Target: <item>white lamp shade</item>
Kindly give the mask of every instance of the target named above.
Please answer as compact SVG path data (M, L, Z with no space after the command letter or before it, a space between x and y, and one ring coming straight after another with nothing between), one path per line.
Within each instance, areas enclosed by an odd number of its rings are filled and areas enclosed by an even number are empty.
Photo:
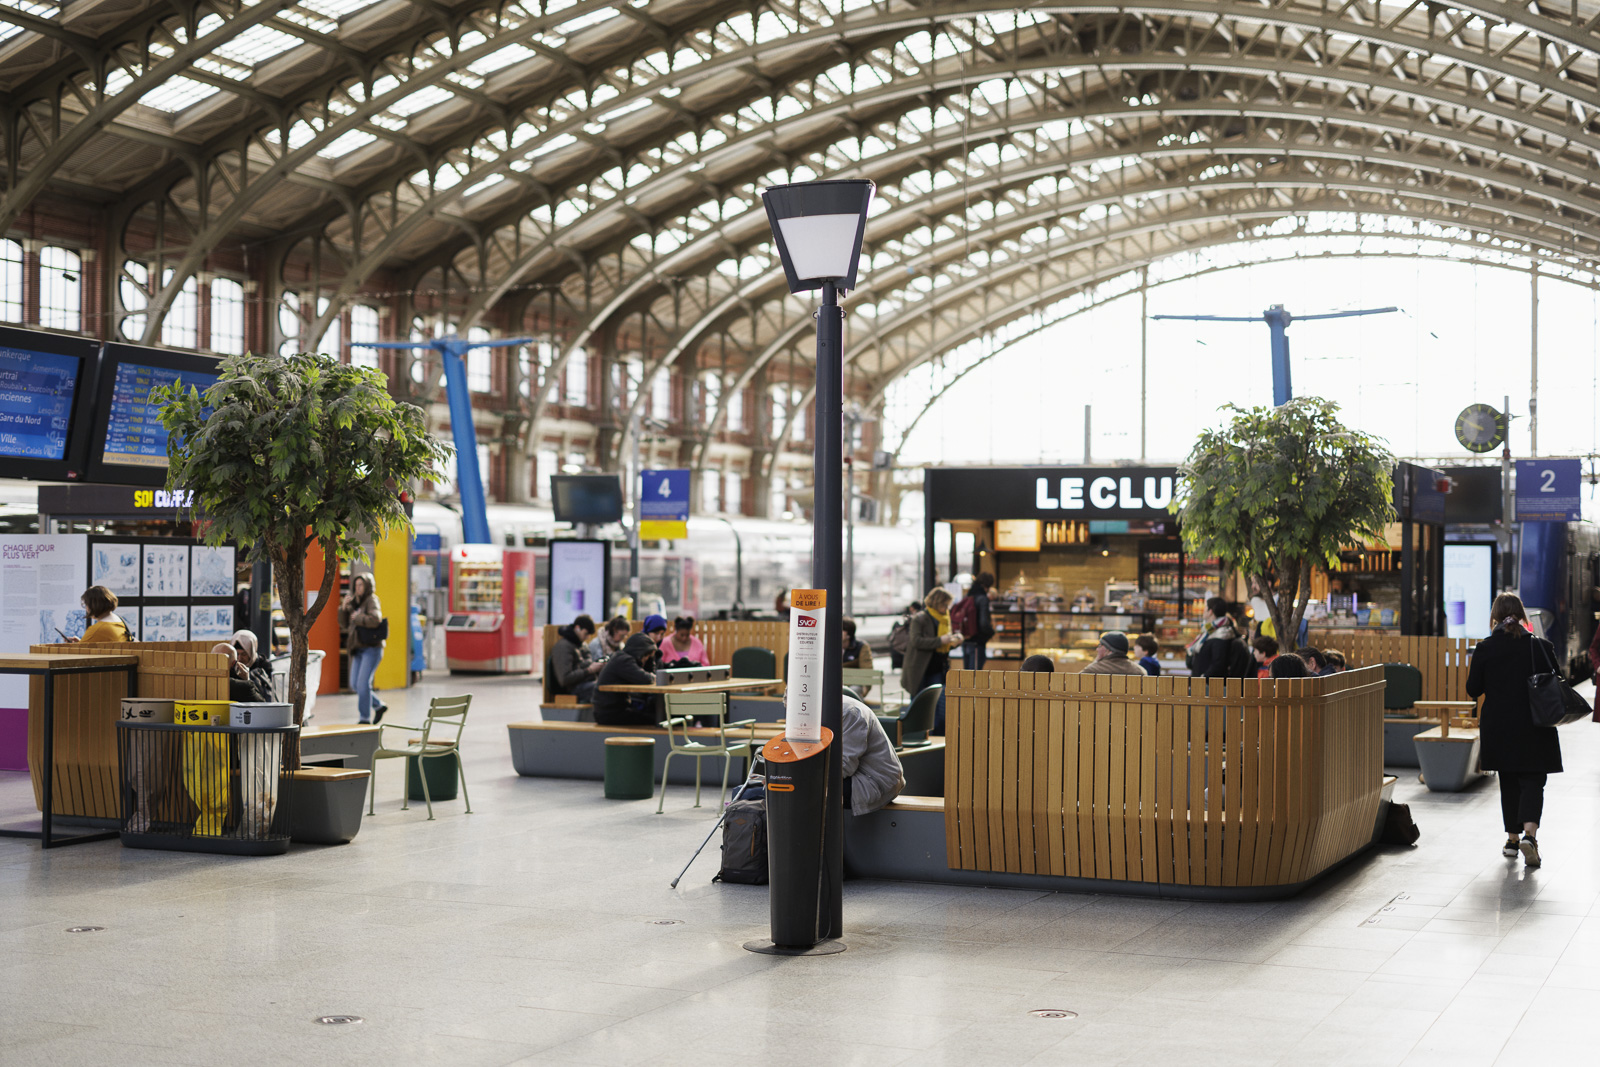
M800 216L780 219L779 224L796 277L802 280L821 280L847 277L850 273L852 255L855 249L856 233L862 219L856 213Z
M866 220L875 188L872 181L855 179L818 181L771 187L762 194L791 293L822 288L830 283L845 291L854 289Z

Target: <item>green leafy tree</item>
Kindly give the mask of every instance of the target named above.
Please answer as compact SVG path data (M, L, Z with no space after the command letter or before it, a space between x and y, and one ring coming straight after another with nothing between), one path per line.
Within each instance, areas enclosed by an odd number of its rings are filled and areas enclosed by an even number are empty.
M309 631L335 592L338 568L332 561L358 558L366 551L359 538L364 532L379 538L395 527L411 528L400 494L447 457L450 450L428 431L421 408L393 400L379 371L342 364L325 355L308 354L286 357L242 355L222 360L219 381L204 392L169 385L156 394L168 434L168 489L193 491L192 506L204 516L203 537L209 545L236 542L249 560L270 560L291 643L290 698L297 724L303 721ZM314 539L330 558L313 604L305 604L305 559Z
M1339 549L1364 539L1380 537L1394 516L1391 479L1396 460L1380 439L1344 426L1337 417L1338 404L1307 396L1274 408L1225 408L1234 414L1230 425L1202 433L1181 471L1172 509L1178 516L1186 548L1194 554L1217 557L1246 576L1253 594L1266 599L1279 640L1292 647L1309 599L1313 566L1334 566Z

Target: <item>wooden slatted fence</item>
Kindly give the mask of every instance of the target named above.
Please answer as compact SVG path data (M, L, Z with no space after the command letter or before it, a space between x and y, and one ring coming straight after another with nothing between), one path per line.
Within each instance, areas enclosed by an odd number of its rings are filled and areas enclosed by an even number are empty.
M1422 700L1467 700L1465 685L1475 641L1463 638L1417 637L1343 629L1312 629L1307 632L1311 646L1321 649L1336 649L1343 653L1350 668L1378 666L1384 663L1408 663L1421 671L1423 681Z
M1368 668L1320 679L1264 681L1177 678L954 671L947 682L946 803L947 862L950 868L1185 885L1230 886L1292 885L1307 880L1370 842L1382 779L1382 672Z
M127 694L125 673L113 673L58 676L55 683L54 808L57 815L109 818L119 817L119 762L115 724L120 716L120 701ZM34 645L28 650L33 653L137 655L137 693L142 698L227 700L229 695L227 659L209 652L215 642L126 642ZM42 737L43 678L30 676L28 756L37 807L42 810Z

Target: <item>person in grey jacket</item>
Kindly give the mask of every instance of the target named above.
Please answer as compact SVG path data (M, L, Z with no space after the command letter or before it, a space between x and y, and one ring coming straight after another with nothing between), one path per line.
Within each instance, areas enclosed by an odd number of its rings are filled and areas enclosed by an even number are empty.
M1079 673L1086 674L1117 674L1144 677L1146 673L1143 667L1129 658L1130 644L1124 632L1103 632L1096 650L1094 660Z
M842 759L845 801L854 815L862 815L885 806L901 793L905 784L903 769L882 724L863 702L847 694L843 698L842 721Z
M591 703L594 697L596 679L602 665L591 660L587 642L595 635L595 624L588 614L580 614L571 624L558 629L558 639L550 655L551 690L554 695L569 694L575 696L580 703Z

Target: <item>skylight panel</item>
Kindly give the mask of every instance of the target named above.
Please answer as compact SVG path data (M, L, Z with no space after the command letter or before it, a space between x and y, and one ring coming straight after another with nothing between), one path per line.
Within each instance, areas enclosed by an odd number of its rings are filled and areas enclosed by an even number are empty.
M601 8L584 15L579 16L562 23L555 27L553 32L565 36L570 36L576 31L608 21L617 16L614 10L607 8Z
M406 96L387 109L389 114L404 118L414 115L428 108L452 99L453 95L446 89L439 86L425 86Z
M539 53L519 43L510 43L490 54L468 65L467 69L485 78L492 73L519 62L536 57Z
M46 19L56 19L59 13L59 6L53 3L37 2L33 0L0 0L0 5L22 13ZM4 41L24 32L24 28L18 25L0 22L0 41Z
M143 95L140 99L141 104L171 113L175 113L220 91L217 87L181 76L174 76Z
M231 40L221 44L211 51L219 57L253 67L269 59L278 57L300 46L302 42L292 35L265 25L257 25L246 30Z
M337 137L317 153L321 158L336 159L366 146L377 140L377 136L365 130L353 129Z

